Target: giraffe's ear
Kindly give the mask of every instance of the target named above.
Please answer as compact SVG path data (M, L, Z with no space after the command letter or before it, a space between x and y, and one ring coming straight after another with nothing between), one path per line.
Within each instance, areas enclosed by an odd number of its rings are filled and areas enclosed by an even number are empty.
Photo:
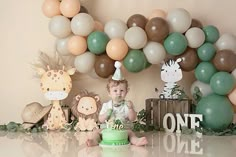
M41 76L46 72L43 68L36 68L37 73L40 77Z
M76 69L74 68L70 68L72 69L67 70L67 72L69 75L73 75L75 73Z

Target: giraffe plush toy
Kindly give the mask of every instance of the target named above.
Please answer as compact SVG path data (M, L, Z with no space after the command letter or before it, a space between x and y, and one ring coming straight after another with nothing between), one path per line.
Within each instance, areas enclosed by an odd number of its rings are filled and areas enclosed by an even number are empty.
M64 127L67 122L65 118L65 116L60 105L60 101L66 98L68 95L72 87L72 81L70 75L74 74L76 69L75 68L71 68L67 70L66 71L64 66L60 69L50 69L50 66L48 65L46 70L42 68L37 68L37 72L40 77L41 83L40 85L44 95L47 99L52 101L52 107L48 115L48 119L45 122L43 126L47 128L49 130L55 130L64 128Z
M161 78L165 83L164 88L159 97L163 99L177 99L178 97L178 93L172 94L172 90L177 87L177 83L176 82L180 81L182 79L183 75L182 76L182 71L179 64L177 64L183 60L180 58L179 57L176 61L172 59L171 59L163 64L161 68Z

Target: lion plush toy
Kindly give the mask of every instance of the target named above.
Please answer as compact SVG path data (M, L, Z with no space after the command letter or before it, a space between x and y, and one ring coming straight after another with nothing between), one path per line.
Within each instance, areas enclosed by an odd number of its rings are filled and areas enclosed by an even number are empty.
M98 123L98 115L100 111L101 107L101 104L99 96L93 93L90 93L86 91L83 91L81 92L73 98L73 100L69 107L71 108L71 111L74 116L78 119L78 122L75 127L75 130L80 131L91 131L96 128L98 128L97 121Z

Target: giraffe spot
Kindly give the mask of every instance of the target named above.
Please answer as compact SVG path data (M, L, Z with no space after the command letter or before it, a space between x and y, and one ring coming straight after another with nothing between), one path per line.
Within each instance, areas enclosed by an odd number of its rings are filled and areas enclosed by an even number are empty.
M57 77L57 74L54 74L54 77Z
M58 108L58 112L59 111L62 109Z
M54 124L52 124L51 127L54 127Z
M50 77L51 76L51 72L48 72L47 76Z
M55 109L55 106L53 106L53 109Z
M54 117L57 118L58 118L58 116Z
M60 71L60 74L63 75L63 71Z

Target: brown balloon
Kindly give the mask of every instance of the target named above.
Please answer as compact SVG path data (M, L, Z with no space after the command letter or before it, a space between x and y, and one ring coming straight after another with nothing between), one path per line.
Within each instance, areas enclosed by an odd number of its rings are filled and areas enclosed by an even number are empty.
M196 19L192 19L192 22L190 28L195 27L202 28L203 27L202 23L198 20Z
M218 51L213 59L213 63L217 70L221 71L232 72L236 67L236 54L231 50L230 50L224 49L226 50L222 50Z
M135 26L140 27L143 29L145 29L145 24L146 26L147 21L146 17L140 14L135 14L130 17L129 18L127 21L127 24L128 28L133 27Z
M178 58L182 58L182 60L179 64L182 70L185 71L190 71L194 70L196 66L197 66L200 61L200 59L199 59L197 54L196 49L191 48L187 48L185 52L182 54L178 56L175 57Z
M83 7L85 6L80 6L80 10L79 13L87 13L88 15L88 11L87 8Z
M148 21L145 27L145 30L149 39L152 41L160 42L162 41L168 36L169 32L169 27L167 21L162 18L158 17L155 17Z
M95 62L95 71L98 76L103 78L107 78L115 72L114 61L115 63L115 61L111 59L105 54L104 55L98 56Z

